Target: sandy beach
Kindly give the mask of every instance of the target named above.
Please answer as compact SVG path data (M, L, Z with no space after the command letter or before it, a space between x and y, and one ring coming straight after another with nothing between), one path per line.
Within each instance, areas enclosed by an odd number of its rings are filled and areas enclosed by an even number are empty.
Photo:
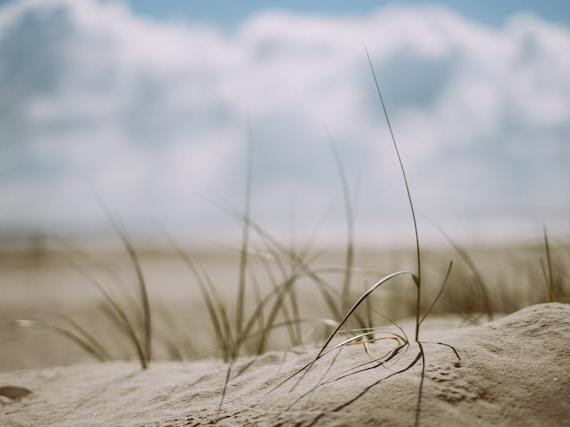
M370 356L387 351L386 344L370 344L368 355L361 344L345 347L339 355L321 359L292 391L297 377L277 388L275 386L313 359L317 349L301 349L289 352L270 352L256 358L241 358L234 365L222 408L219 403L228 366L218 361L204 361L187 363L155 362L149 370L141 372L135 363L118 362L78 365L4 373L0 374L0 384L26 387L32 394L18 400L3 398L0 413L1 424L6 426L149 425L185 426L217 424L222 425L414 425L421 374L421 361L405 372L396 373L411 363L418 353L417 344L412 344L401 355L385 365L338 379L363 363L370 362ZM570 424L570 305L554 303L532 306L498 320L477 327L429 329L424 336L425 374L418 424L427 426L446 425L562 426ZM460 358L448 347L437 342L455 347Z

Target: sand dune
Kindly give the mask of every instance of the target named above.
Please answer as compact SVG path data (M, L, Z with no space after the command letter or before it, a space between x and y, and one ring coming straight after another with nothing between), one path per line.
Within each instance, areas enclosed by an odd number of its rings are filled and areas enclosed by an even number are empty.
M360 363L370 361L361 344L344 348L330 368L334 356L320 360L292 392L293 380L276 389L277 384L312 359L316 349L285 353L271 352L255 359L244 358L235 363L223 407L219 409L220 397L227 367L218 361L183 363L155 363L149 371L140 371L135 364L123 363L94 364L7 373L0 374L0 386L12 385L28 388L33 393L17 401L4 397L0 409L0 425L7 426L49 425L73 426L84 425L197 425L217 423L224 425L394 425L410 426L415 424L421 368L421 362L405 372L387 377L410 364L419 351L417 345L411 346L390 364L331 381ZM529 307L506 317L478 327L431 330L425 334L425 376L419 418L419 425L464 425L555 426L570 425L570 304L543 304ZM386 343L370 345L370 354L379 354L386 349ZM437 341L455 346L461 358L460 362L449 347L433 343ZM300 399L296 400L315 387L322 380L321 385Z

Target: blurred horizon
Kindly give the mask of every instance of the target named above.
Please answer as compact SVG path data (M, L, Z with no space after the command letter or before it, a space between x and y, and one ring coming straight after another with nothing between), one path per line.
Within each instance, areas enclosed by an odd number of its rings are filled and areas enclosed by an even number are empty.
M407 171L425 242L444 242L433 221L463 244L540 240L543 224L553 236L570 236L570 55L570 6L563 2L436 2L299 2L198 3L175 1L24 0L0 2L0 216L0 240L59 235L94 241L113 237L102 203L136 239L162 240L157 225L184 242L233 244L240 239L240 222L215 205L224 199L241 210L244 204L248 123L251 127L252 159L252 218L282 240L302 243L315 233L318 244L341 244L347 235L342 185L326 132L331 135L340 154L355 209L355 242L368 246L413 245L413 231L403 183L388 130L378 102L364 47L369 49Z

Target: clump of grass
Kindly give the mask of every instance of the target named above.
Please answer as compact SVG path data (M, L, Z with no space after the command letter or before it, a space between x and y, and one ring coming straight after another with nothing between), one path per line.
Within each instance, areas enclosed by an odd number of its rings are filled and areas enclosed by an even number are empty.
M261 226L252 220L251 212L252 162L252 134L251 127L248 123L248 132L244 208L242 212L222 197L216 204L222 209L242 222L242 237L239 252L239 263L235 317L235 322L230 321L230 310L219 294L213 281L208 274L190 254L181 249L173 239L165 233L171 246L190 269L199 288L208 313L222 358L228 365L220 403L220 409L224 400L233 365L241 353L243 346L252 339L257 340L256 353L260 354L265 351L270 334L275 330L282 327L286 328L293 346L300 344L303 340L301 324L305 323L322 324L329 328L338 325L344 306L349 305L351 281L354 270L353 215L347 178L338 151L329 135L329 140L341 181L347 222L347 243L345 257L345 265L343 269L327 269L320 271L311 267L311 261L317 257L310 254L310 240L302 250L297 251L294 246L288 247L282 244ZM309 318L301 318L296 293L296 286L301 278L310 278L317 287L332 316L332 319L319 317ZM266 256L258 257L273 289L263 296L255 284L257 280L254 270L250 265L253 245L252 232L259 238ZM341 272L343 276L342 290L340 294L320 275L325 272ZM249 316L244 315L247 301L248 278L252 281L255 299L255 303ZM366 325L359 314L355 316L361 326ZM280 279L276 278L271 264L276 266ZM280 314L284 321L278 321Z
M136 278L139 293L138 301L128 298L131 308L98 281L92 277L71 257L71 262L80 273L96 288L103 298L102 312L113 324L120 335L126 335L135 353L142 370L149 368L152 357L152 317L146 281L137 252L125 231L105 208L105 213L118 236L128 256ZM44 320L20 321L20 326L30 326L39 325L49 329L73 342L98 361L112 360L111 352L91 333L77 322L67 316L61 316L62 321L58 324ZM133 321L130 314L132 310L139 311L137 318L142 319L142 327L138 326L139 321Z
M26 328L38 326L50 330L74 343L96 360L102 362L112 360L111 356L105 347L89 332L83 327L71 318L65 316L61 316L62 324L56 324L45 320L32 318L17 320L16 325L22 328Z
M483 275L474 260L469 254L467 250L451 239L451 238L442 228L438 226L439 231L445 238L469 269L472 275L472 281L478 294L476 296L476 300L482 302L483 313L487 316L488 321L493 320L493 310L491 306L491 300L489 296L489 287L483 277ZM477 316L476 318L469 318L470 323L476 323L480 320Z
M442 294L454 264L450 262L442 283L440 290L426 311L422 315L421 304L422 274L421 251L416 213L406 172L389 118L380 87L368 50L366 50L367 57L375 87L388 128L403 179L405 189L411 214L415 238L416 260L416 271L412 272L405 270L395 272L387 275L375 283L359 297L346 313L312 360L279 383L274 389L278 388L298 375L302 374L293 388L299 383L310 369L323 357L329 353L328 347L331 342L340 331L342 327L362 303L366 301L377 289L398 277L405 276L410 277L415 285L416 295L415 325L414 340L419 349L417 354L411 363L404 368L377 381L355 397L333 409L334 413L344 408L358 399L374 386L390 377L404 372L412 368L420 359L422 367L416 409L415 425L419 424L425 367L425 357L424 344L420 339L420 327ZM354 371L351 374L383 365L394 358L404 348L408 347L410 343L406 336L389 337L397 342L393 350L380 359L375 359L373 366ZM360 341L366 336L370 336L370 330L343 341L331 350ZM460 359L458 353L452 346L442 343L435 343L451 348L456 356ZM313 424L325 414L321 414L310 424Z
M252 136L251 127L248 123L248 130L244 208L242 213L227 202L222 208L240 218L242 225L242 236L239 254L238 285L237 299L234 323L230 319L230 310L219 294L214 283L208 274L193 257L184 251L168 235L171 245L191 270L198 285L208 312L222 358L228 365L219 406L221 410L231 376L233 366L243 347L250 339L257 338L257 354L264 352L270 333L280 327L287 327L292 344L301 342L300 324L306 320L300 317L295 291L295 286L299 278L306 274L315 276L305 260L307 253L300 255L290 248L284 247L251 219L252 155ZM273 288L263 297L258 290L255 294L256 301L250 316L245 316L247 281L255 277L250 265L250 248L252 244L250 234L252 230L261 236L265 249L276 264L282 276L281 280L275 278L265 258L261 257L262 264L265 268ZM286 320L278 322L279 313ZM290 262L287 269L284 258Z
M152 315L146 281L139 259L138 253L124 230L110 214L106 211L109 220L118 235L125 250L128 256L135 274L139 292L139 298L137 310L142 318L142 339L138 336L136 324L129 318L129 310L117 299L110 294L105 288L95 281L92 282L100 292L104 298L105 306L105 312L119 330L123 331L129 339L136 352L142 370L149 368L152 357Z

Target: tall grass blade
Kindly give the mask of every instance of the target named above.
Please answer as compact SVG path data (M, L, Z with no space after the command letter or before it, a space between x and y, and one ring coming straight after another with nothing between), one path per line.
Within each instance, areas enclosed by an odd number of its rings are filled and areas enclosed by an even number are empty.
M547 231L544 225L543 229L544 247L546 259L546 268L543 268L547 274L544 275L547 276L548 297L550 302L554 302L556 300L555 293L555 285L554 281L552 263L550 247Z
M350 307L350 296L352 273L352 269L354 262L354 217L347 176L339 153L334 141L327 130L327 135L335 160L342 186L343 197L345 209L345 216L347 231L345 257L345 271L342 288L342 310L343 312Z
M474 281L482 294L483 304L483 309L489 320L492 320L492 310L489 296L488 287L485 282L482 274L472 258L464 248L455 243L445 231L440 227L436 225L440 232L446 239L470 270L473 275Z
M112 356L110 354L100 342L90 333L78 323L72 319L66 316L61 317L76 331L79 336L83 337L86 342L101 355L103 360L112 360Z
M284 286L279 289L274 289L276 293L276 299L269 313L264 331L260 339L260 345L259 343L258 353L262 353L265 349L268 337L268 331L272 330L274 324L275 324L279 310L283 311L285 320L288 325L294 325L284 303L286 295L294 285L296 280L296 276L291 276L284 284ZM294 342L294 335L291 336L292 329L289 326L288 329L292 342Z
M101 362L109 360L106 356L106 354L101 352L97 345L93 345L90 340L83 337L81 333L74 332L61 326L55 325L43 320L35 319L31 320L21 320L16 323L28 327L36 323L44 327L49 329L71 341L77 345L92 357Z
M247 139L246 170L246 175L244 209L244 216L242 233L242 241L240 255L237 304L236 317L236 324L235 328L237 336L241 333L245 300L246 274L248 259L249 231L250 227L249 221L244 218L250 218L251 200L252 172L252 132L251 125L248 120L247 132L248 134Z
M186 252L182 250L170 235L165 230L160 229L161 232L167 240L176 253L187 266L195 278L197 283L207 310L218 344L224 360L227 361L229 354L228 341L225 335L219 313L217 312L215 303L208 289L208 283L202 276L202 272L196 261Z
M261 263L265 270L270 284L275 292L279 282L278 282L267 259L262 259ZM290 277L296 276L292 269L291 273L287 274L278 253L277 253L272 256L279 268L284 281L288 281ZM287 328L292 344L296 345L299 337L295 328L295 324L291 323ZM263 351L265 337L261 336L258 345L258 355ZM290 319L286 306L281 306L285 319ZM261 330L265 330L265 320L263 320L263 324ZM273 254L273 249L268 247L268 251ZM260 318L263 317L263 309L260 312ZM293 316L297 318L300 317L294 312ZM256 302L256 304L261 304L261 299ZM295 306L293 306L293 310L295 310ZM296 301L292 302L296 304Z
M115 224L116 229L122 241L134 268L139 288L143 314L144 330L144 352L147 363L148 364L152 358L152 322L149 299L148 295L146 282L142 270L137 253L130 241L123 230L119 229L117 224Z
M441 286L439 291L427 310L424 314L420 321L420 325L422 323L430 313L437 302L440 298L444 291L450 275L453 265L453 261L450 261L448 268Z
M225 302L219 294L212 280L207 273L203 271L204 279L209 289L212 299L215 304L222 328L223 335L226 342L226 346L229 350L229 357L232 358L236 356L235 353L234 340L230 320Z
M253 289L255 301L256 306L257 305L261 304L262 299L258 279L255 273L254 269L250 269L250 273L251 281L253 285ZM263 330L265 323L265 319L264 312L265 311L261 310L258 317L258 326L259 330ZM261 345L261 339L258 345L258 349Z
M258 235L269 243L280 253L289 258L298 265L301 270L305 271L309 278L313 280L330 310L333 317L337 319L341 317L340 311L333 295L334 291L328 284L317 275L313 273L309 266L299 258L299 254L293 254L268 232L258 224L252 221L251 218L243 218L249 222L251 229L255 231ZM243 215L226 201L220 203L212 202L227 213L235 217L242 219Z
M417 290L416 293L416 322L415 341L419 341L420 317L421 291L421 281L422 277L421 262L421 252L420 248L418 227L416 217L415 210L407 177L402 158L399 151L391 124L383 98L371 58L367 48L366 49L366 53L377 93L386 120L402 174L404 182L412 217L414 229L416 248L416 257L417 269L415 277Z
M138 283L141 301L144 330L144 338L143 343L144 347L143 354L145 361L143 369L147 368L152 357L152 321L149 300L146 283L138 257L137 253L130 241L124 229L111 214L101 199L99 197L99 202L109 222L119 237L126 251L135 271L136 278Z
M118 329L124 332L130 340L135 350L142 369L147 369L148 365L143 348L133 325L129 319L126 311L119 301L96 280L86 273L84 269L78 264L72 261L72 263L77 270L100 292L103 297L104 301L108 306L109 310L105 312L113 323L118 327Z
M144 330L144 339L143 343L144 347L143 353L145 361L143 369L148 368L152 355L152 321L149 298L145 279L138 257L137 253L130 241L125 230L111 214L109 210L100 197L97 196L99 203L109 222L119 237L126 251L133 266L139 287L142 311Z

